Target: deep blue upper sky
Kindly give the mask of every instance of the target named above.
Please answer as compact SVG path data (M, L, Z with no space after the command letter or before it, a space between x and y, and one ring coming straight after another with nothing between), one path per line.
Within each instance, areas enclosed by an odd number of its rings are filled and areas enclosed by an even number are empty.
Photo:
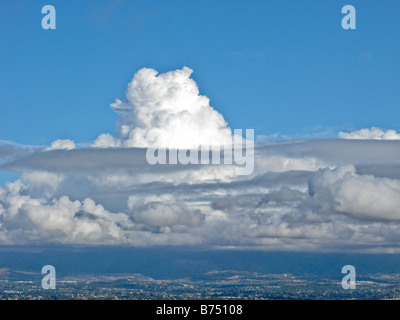
M24 144L49 145L52 140L69 138L78 143L91 142L102 132L113 133L116 116L108 106L118 97L123 98L127 83L138 69L149 66L163 72L187 66L194 69L193 77L199 86L201 94L206 95L211 99L211 105L221 112L232 128L254 128L258 135L269 135L276 132L293 137L306 137L315 134L333 136L340 130L357 129L374 126L398 130L400 126L400 1L375 1L313 1L309 0L283 1L205 1L65 1L55 0L37 1L1 1L0 8L0 140L9 140ZM357 11L357 30L343 30L341 26L341 8L348 3L354 5ZM46 4L54 5L57 13L57 30L43 30L41 26L41 7Z

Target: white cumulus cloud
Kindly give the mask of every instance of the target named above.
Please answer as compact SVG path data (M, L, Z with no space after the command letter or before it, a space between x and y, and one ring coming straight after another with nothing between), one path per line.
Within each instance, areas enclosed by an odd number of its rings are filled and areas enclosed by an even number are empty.
M400 252L400 147L399 134L392 130L374 128L339 134L343 139L312 139L279 141L259 143L254 147L255 167L251 175L235 175L235 165L200 164L150 165L146 157L146 148L152 144L147 135L159 138L153 146L159 147L188 149L194 147L231 143L232 133L222 115L212 108L207 97L200 95L197 85L191 77L192 69L185 68L158 75L156 70L144 68L138 71L129 84L124 101L119 99L111 107L121 115L114 135L107 133L100 135L91 147L76 147L72 139L56 140L45 151L19 146L0 146L0 169L19 173L21 178L0 188L0 244L62 243L95 245L99 244L143 246L162 245L195 245L237 248L251 247L266 250L382 251Z
M196 148L202 145L207 146L231 144L232 133L222 115L210 106L210 101L208 97L199 94L199 90L195 81L190 78L193 70L187 67L181 69L160 74L155 69L145 68L139 70L128 85L125 101L118 99L110 106L122 116L117 123L117 129L115 135L105 134L100 135L93 144L94 147L158 147L182 149Z
M74 142L72 140L68 139L57 139L50 144L52 145L44 150L71 150L76 148L76 146Z
M315 195L325 205L330 203L335 211L350 215L356 218L363 219L388 220L400 220L400 181L392 179L375 177L371 175L358 175L353 165L352 166L339 167L333 170L327 168L319 170L313 177L310 182L311 193Z
M344 132L339 132L339 137L345 139L362 139L383 140L400 140L400 133L398 133L394 130L387 130L385 131L381 129L376 127L371 127L373 128L366 128L356 131L348 132L350 133Z

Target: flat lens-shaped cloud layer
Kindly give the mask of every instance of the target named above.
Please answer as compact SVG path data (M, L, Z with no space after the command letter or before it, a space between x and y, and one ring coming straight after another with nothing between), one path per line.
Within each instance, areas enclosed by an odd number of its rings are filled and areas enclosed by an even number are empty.
M385 131L379 128L373 127L369 129L367 128L347 133L345 132L339 132L339 136L340 138L349 139L364 139L385 140L400 140L400 133L398 133L394 130L387 130Z

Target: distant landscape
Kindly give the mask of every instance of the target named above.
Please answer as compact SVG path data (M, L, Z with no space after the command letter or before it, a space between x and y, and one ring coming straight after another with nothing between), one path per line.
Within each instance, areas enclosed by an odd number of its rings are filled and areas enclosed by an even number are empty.
M0 299L400 299L400 255L311 253L210 250L189 250L189 248L154 248L150 249L101 247L93 248L75 247L65 248L38 248L11 250L3 246L0 251ZM57 290L44 290L41 286L41 267L46 264L54 265L57 272ZM342 278L341 267L347 264L353 264L357 271L357 285L355 290L344 290L341 285Z

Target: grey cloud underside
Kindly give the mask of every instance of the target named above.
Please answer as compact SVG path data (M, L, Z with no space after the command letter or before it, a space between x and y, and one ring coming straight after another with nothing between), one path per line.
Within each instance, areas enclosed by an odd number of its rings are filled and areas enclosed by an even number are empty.
M73 173L90 172L95 172L107 170L128 170L134 172L139 172L143 170L147 172L170 172L182 170L197 170L199 166L190 164L186 165L179 164L157 165L148 165L146 158L146 149L138 148L110 148L106 149L82 148L83 149L65 150L59 150L32 152L28 154L24 153L14 155L13 159L0 165L0 170L9 170L22 171L27 169L32 170L45 170L51 172ZM12 156L8 153L3 156L5 160L7 155Z
M123 244L143 246L165 244L175 245L184 244L256 248L268 250L320 250L370 252L400 252L400 141L340 140L299 140L276 142L256 145L254 175L227 178L219 176L230 166L180 165L148 165L145 158L145 149L133 148L120 149L116 148L103 149L85 148L70 150L32 151L0 146L1 170L21 172L21 181L0 190L0 243L34 243L41 242L97 244Z
M131 169L136 170L147 169L152 171L157 170L173 170L179 168L183 170L196 169L198 166L184 165L170 165L166 166L158 165L152 166L148 165L145 157L146 149L138 148L115 148L103 149L85 148L72 150L30 151L22 150L18 151L10 146L0 146L0 157L12 160L3 164L0 169L29 169L53 171L58 172L91 171L111 169ZM352 164L359 166L388 167L386 166L396 167L400 166L400 141L381 141L367 140L317 139L315 140L293 140L260 144L256 148L256 154L260 156L269 155L267 156L277 155L296 158L313 157L337 164Z

